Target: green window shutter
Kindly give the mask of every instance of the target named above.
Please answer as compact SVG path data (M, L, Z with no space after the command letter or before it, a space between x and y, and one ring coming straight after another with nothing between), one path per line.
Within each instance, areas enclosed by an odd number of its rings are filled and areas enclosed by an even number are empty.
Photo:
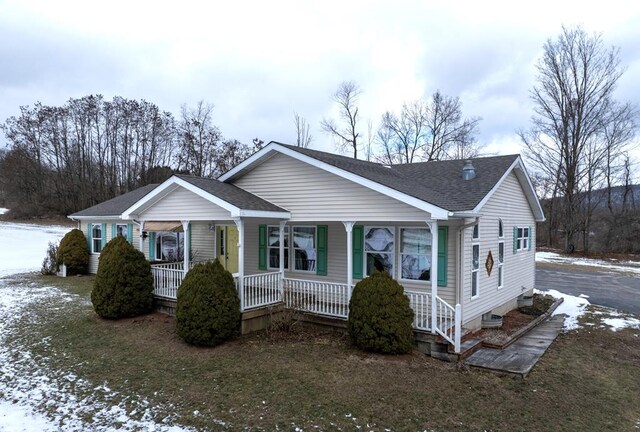
M517 240L518 230L517 226L514 226L513 231L513 253L516 254L517 252Z
M129 223L128 225L127 223L127 237L130 244L133 244L133 225Z
M267 266L267 225L259 225L259 235L258 266L260 270L266 270Z
M316 275L327 276L327 268L328 254L327 250L328 238L328 225L318 225L317 228L317 240L316 247L317 245L316 262Z
M359 279L363 278L364 272L364 227L361 225L353 226L352 233L352 252L353 278Z
M116 224L111 224L111 229L112 233L111 237L113 240L116 236Z
M528 250L531 251L532 249L532 226L529 226L529 228L528 235L529 233L528 240Z
M102 248L104 248L106 244L107 241L106 240L107 237L106 232L106 228L107 224L103 223L101 226L101 232L102 236L101 240Z
M149 232L148 238L149 246L149 260L151 261L155 261L156 257L155 258L156 252L156 233L154 232Z
M89 252L90 253L92 253L92 231L93 225L90 223L88 223L87 226L87 244Z
M448 226L443 226L438 228L438 263L437 261L438 277L437 284L442 287L447 286L448 253Z

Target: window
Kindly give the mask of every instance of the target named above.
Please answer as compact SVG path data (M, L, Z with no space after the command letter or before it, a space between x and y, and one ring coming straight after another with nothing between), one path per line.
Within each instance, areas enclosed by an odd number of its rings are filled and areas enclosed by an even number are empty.
M316 227L293 227L293 240L294 266L294 270L314 272L316 271Z
M521 251L528 250L529 246L529 237L530 235L528 227L516 227L516 250Z
M92 253L100 253L102 249L102 225L100 224L94 224L91 231L92 233Z
M401 248L400 252L401 258L401 279L430 281L432 250L432 237L429 229L423 228L401 228L400 233Z
M279 241L279 226L268 226L267 229L268 267L274 269L279 269L280 264ZM289 227L285 227L284 234L284 268L289 269Z
M130 239L128 239L128 225L126 224L117 224L116 227L116 236L121 236L125 238L125 240L130 241Z
M499 219L498 222L498 236L499 238L503 238L504 236L503 223L501 219Z
M503 268L504 264L504 241L499 241L498 246L498 288L502 288L504 281L503 282L504 276L504 272Z
M475 243L472 247L472 267L471 274L472 278L471 297L475 297L478 295L479 275L479 245Z
M372 274L374 270L386 271L393 277L394 247L394 233L393 228L383 227L365 227L364 232L364 245L366 274L367 276Z
M156 260L172 262L181 261L184 256L184 233L180 232L176 233L172 232L156 232Z
M479 225L480 224L476 223L473 228L473 233L472 238L474 239L478 239L479 237Z

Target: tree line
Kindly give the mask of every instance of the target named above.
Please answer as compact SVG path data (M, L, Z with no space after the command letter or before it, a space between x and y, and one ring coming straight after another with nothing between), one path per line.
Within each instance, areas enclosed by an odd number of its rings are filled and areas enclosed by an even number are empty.
M224 172L261 146L262 142L257 140L248 145L233 139L225 139L212 120L213 106L202 101L192 108L183 105L179 119L149 101L128 99L117 96L107 101L102 95L92 95L79 98L72 98L59 107L40 104L20 107L20 114L7 119L1 127L9 143L9 150L0 155L0 188L3 192L4 205L10 209L14 217L69 214L147 184L162 182L174 173L186 173L199 176L214 177Z

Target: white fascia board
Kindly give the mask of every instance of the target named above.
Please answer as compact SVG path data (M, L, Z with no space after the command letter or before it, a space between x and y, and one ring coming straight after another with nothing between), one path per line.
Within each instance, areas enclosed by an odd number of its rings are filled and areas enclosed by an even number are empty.
M222 181L232 178L235 174L241 171L250 165L270 151L276 151L308 164L319 168L360 185L383 194L387 196L431 214L431 218L435 220L444 220L448 219L448 211L419 199L400 192L394 189L364 178L348 171L338 168L314 158L305 155L275 143L270 144L219 178Z
M239 214L232 214L232 217L249 217L264 218L287 219L287 220L291 218L290 212L261 211L259 210L240 210Z
M171 192L173 189L167 191L167 189L174 185L174 181L178 177L172 176L154 189L131 206L124 211L121 215L121 219L128 219L132 217L132 213L138 210L143 206L151 201L155 198L159 197L162 193L166 191L163 196Z
M522 185L524 177L525 188L523 186L523 191L531 208L533 214L536 221L541 222L545 220L543 212L530 180L520 156L519 155L509 168L505 172L498 182L494 186L471 212L472 213L480 213L481 208L485 205L506 179L511 172L518 168L519 168L523 175L521 176L516 172L518 179Z
M73 216L71 215L66 217L72 220L122 220L120 215L97 216L96 216Z

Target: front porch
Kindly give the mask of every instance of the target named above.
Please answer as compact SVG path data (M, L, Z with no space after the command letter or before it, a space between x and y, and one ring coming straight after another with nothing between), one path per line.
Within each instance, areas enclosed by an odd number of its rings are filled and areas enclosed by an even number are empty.
M347 321L349 313L349 302L353 286L342 283L299 279L285 277L284 270L241 276L237 272L234 276L243 313L256 312L260 310L280 306L315 316ZM455 352L460 352L461 326L461 305L453 307L436 295L436 301L434 306L431 292L404 289L415 315L413 325L414 331L437 334L453 346ZM177 293L186 273L182 262L163 264L155 264L151 266L154 279L154 296L161 301L176 301Z

